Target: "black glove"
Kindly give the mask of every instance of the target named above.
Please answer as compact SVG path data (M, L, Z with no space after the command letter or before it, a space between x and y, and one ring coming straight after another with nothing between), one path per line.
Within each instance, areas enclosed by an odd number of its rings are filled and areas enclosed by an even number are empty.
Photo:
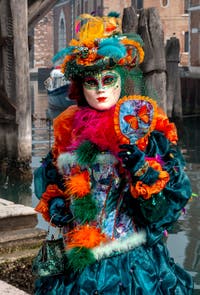
M121 151L120 151L118 155L122 160L123 164L128 171L133 175L141 168L144 166L145 162L145 156L144 152L140 151L136 145L123 144L123 145L118 146L123 150Z
M154 169L153 168L148 166L148 164L145 160L145 153L139 150L137 146L135 145L123 144L125 145L120 145L120 148L123 150L118 154L122 161L126 169L130 172L133 182L135 182L139 180L141 180L145 183L150 185L154 183L158 178L159 172Z
M51 223L55 224L56 226L61 227L67 224L72 220L73 216L72 214L66 206L65 200L63 198L57 197L55 198L53 198L49 203L49 212L51 220Z

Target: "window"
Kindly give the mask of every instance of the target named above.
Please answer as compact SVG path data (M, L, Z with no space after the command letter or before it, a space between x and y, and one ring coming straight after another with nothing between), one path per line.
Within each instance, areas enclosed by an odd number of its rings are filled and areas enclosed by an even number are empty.
M88 1L85 1L85 5L84 12L87 13L88 13Z
M132 0L131 3L132 7L134 7L134 9L142 9L143 7L143 0Z
M188 52L189 50L189 32L188 31L184 33L184 52Z
M143 7L143 0L137 0L137 9L142 9Z
M184 13L188 13L189 4L189 0L184 0Z
M60 50L66 47L66 28L65 17L63 11L61 11L59 23L59 41L58 39L59 46L59 50Z

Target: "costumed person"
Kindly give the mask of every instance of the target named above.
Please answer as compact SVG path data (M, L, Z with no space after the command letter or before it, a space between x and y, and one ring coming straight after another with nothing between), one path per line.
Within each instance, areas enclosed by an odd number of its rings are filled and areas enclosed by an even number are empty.
M71 96L78 104L69 107L54 120L54 146L43 162L43 179L35 179L37 196L40 200L35 210L42 214L44 219L55 226L64 228L66 263L65 272L57 275L37 278L35 285L35 294L61 294L66 295L85 294L168 295L174 294L185 295L192 294L193 285L191 276L170 258L164 239L166 232L179 217L191 194L190 182L184 170L185 164L177 144L177 132L174 124L170 122L154 98L149 93L143 82L142 71L138 68L144 57L143 42L137 34L121 34L121 20L117 14L112 13L102 18L83 14L77 23L77 39L73 39L68 47L59 54L64 56L62 70L67 80L71 81Z

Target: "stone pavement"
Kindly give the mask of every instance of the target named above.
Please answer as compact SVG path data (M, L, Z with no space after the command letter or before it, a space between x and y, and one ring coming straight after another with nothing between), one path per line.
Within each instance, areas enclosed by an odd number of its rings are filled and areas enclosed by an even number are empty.
M33 285L34 279L32 273L32 260L37 253L39 248L46 237L46 231L37 228L37 214L32 207L16 204L7 200L0 198L0 295L18 295L33 294ZM22 288L27 291L25 292L21 290Z
M0 280L0 294L3 295L27 295L29 294L25 292L21 290L20 290L13 286L5 282Z
M0 198L0 232L5 232L11 230L29 228L34 228L37 224L37 218L36 213L32 207L25 206L20 204L16 204L10 201Z

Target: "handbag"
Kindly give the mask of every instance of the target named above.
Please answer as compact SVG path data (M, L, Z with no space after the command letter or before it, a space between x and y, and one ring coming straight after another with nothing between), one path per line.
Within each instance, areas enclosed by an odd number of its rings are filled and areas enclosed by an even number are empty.
M38 253L32 262L32 272L34 276L38 277L55 276L53 275L63 274L65 271L66 265L66 261L65 246L63 236L59 237L56 240L54 235L51 236L51 240L47 238L49 236L50 226L49 226L48 230L46 239L43 242L41 248L40 248Z

